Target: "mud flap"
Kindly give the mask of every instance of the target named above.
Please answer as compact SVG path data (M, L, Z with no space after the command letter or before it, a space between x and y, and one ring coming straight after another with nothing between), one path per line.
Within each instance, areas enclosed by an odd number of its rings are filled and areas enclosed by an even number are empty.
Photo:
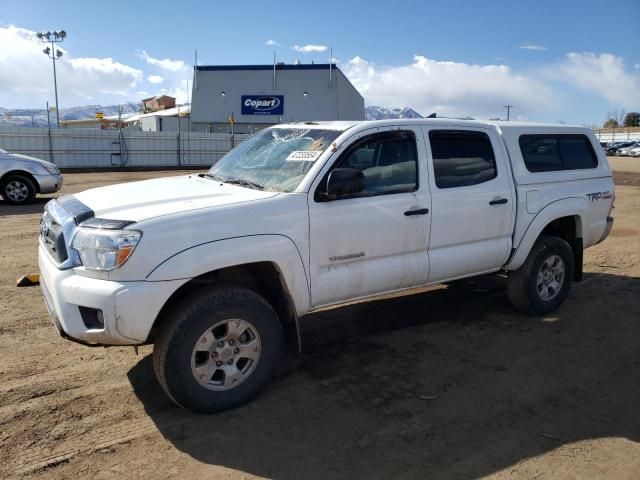
M573 280L577 282L581 281L583 276L583 243L582 238L576 238L573 243L572 247L574 255L574 271Z

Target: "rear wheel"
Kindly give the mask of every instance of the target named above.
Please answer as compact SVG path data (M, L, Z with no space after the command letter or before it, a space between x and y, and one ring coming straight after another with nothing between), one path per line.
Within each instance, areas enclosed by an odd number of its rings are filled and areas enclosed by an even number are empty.
M154 368L159 381L166 392L176 403L193 411L211 413L238 406L256 396L272 377L280 361L282 350L282 333L279 320L273 308L259 295L248 289L236 287L215 287L211 289L201 290L187 297L169 312L165 328L160 333L154 346Z
M2 196L7 203L18 205L26 204L32 202L36 194L36 189L32 180L23 175L12 175L2 180L1 190Z
M574 257L570 246L565 240L550 236L542 236L534 245L525 262L520 268L510 273L508 279L508 294L511 302L515 308L524 313L531 314L545 314L556 310L566 298L569 292L574 273Z

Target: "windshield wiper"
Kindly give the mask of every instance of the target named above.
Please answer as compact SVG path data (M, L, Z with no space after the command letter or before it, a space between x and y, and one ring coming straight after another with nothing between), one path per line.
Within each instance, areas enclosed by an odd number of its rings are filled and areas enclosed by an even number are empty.
M230 177L223 177L208 173L200 174L201 177L207 177L219 182L237 185L251 188L260 190L264 190L265 186L259 183L250 181L248 180Z
M265 186L259 183L237 178L226 178L221 180L225 183L232 184L260 190L264 190Z
M215 180L215 181L224 182L223 178L216 175L211 174L207 173L205 173L198 175L201 177L206 177Z

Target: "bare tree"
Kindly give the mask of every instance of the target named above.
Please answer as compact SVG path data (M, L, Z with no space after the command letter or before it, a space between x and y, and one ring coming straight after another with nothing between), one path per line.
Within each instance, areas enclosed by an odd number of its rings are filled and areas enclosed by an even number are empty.
M617 121L618 125L622 125L625 117L626 115L626 110L624 109L617 109L613 112L615 116L611 117L613 118Z

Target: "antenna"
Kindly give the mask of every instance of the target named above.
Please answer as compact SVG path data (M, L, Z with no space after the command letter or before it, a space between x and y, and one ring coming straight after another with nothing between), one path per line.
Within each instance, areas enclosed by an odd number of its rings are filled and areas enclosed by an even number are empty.
M196 73L198 62L197 55L197 48L194 52L194 71L193 88L197 90L197 77Z
M332 47L330 47L329 75L329 88L332 88L332 68L333 58Z

